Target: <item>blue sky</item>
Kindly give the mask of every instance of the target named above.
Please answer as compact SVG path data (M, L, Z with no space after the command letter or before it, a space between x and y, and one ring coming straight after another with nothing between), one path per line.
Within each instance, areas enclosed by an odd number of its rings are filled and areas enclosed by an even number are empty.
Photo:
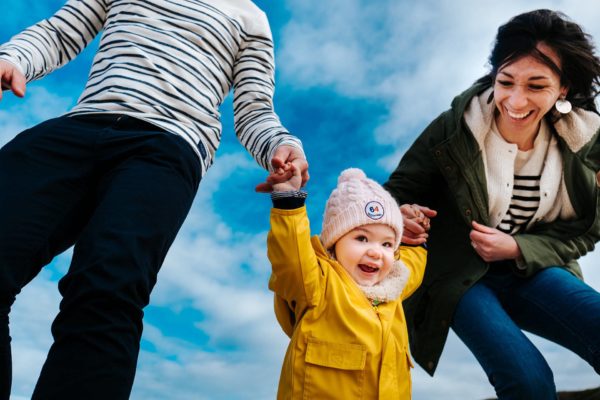
M310 164L311 177L308 204L313 232L319 232L324 204L341 170L352 166L362 168L373 178L383 183L405 150L429 121L447 108L452 98L485 73L487 56L497 27L517 13L540 7L562 10L586 28L599 42L600 7L589 1L530 1L506 0L501 2L482 0L408 2L401 0L255 0L269 17L276 45L277 77L276 108L285 126L303 140ZM267 196L253 193L254 186L266 176L237 142L232 127L231 97L222 106L224 133L217 160L201 184L194 206L167 258L146 313L141 355L131 399L273 399L287 342L272 313L272 295L267 289L269 270L265 247L270 202ZM51 342L50 327L60 300L56 283L68 268L70 256L69 250L46 268L19 296L11 314L14 366L13 399L28 399ZM25 100L7 94L0 104L0 146L22 130L38 122L64 113L75 103L87 77L95 43L75 61L41 81L29 84ZM493 392L479 366L458 339L451 334L435 378L429 378L418 366L413 373L415 400L437 399L491 398ZM598 377L589 366L566 350L533 336L554 370L559 389L580 389L598 386ZM1 43L20 30L52 14L63 4L62 0L5 0L0 35ZM600 290L600 251L581 259L586 281Z

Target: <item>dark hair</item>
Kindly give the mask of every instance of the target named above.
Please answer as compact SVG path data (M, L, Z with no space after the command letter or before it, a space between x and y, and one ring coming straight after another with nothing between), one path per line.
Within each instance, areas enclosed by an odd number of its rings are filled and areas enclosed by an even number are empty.
M505 24L499 27L493 48L489 58L491 69L490 73L476 81L482 83L492 84L500 67L525 56L531 56L550 67L560 76L561 84L568 87L567 99L575 106L598 113L595 102L595 97L599 94L600 78L600 60L596 55L592 37L583 31L579 25L573 22L563 13L545 9L540 9L515 16ZM544 43L556 52L562 64L560 68L549 58L537 49L538 43Z

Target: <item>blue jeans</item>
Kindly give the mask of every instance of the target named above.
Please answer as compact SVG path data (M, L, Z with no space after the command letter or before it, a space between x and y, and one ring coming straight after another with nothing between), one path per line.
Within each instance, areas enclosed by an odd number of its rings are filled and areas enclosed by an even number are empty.
M500 266L491 268L484 278L467 291L458 304L453 319L452 328L474 355L486 373L499 399L531 400L548 400L557 398L552 371L540 352L524 334L523 329L570 349L585 360L600 374L600 293L595 290L562 268L555 267L542 270L530 278L519 278Z
M129 397L135 373L142 327L143 308L147 305L163 260L190 208L200 180L200 161L185 140L139 120L116 115L52 119L20 134L0 150L0 400L8 399L11 385L11 358L8 314L17 294L53 257L75 244L71 266L58 285L62 297L60 311L51 327L54 340L34 391L32 399L74 399L123 400Z

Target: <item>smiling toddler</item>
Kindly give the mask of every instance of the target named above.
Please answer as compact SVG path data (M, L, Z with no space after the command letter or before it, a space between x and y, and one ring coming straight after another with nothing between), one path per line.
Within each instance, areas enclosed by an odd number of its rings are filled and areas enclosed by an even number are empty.
M273 268L268 288L275 292L275 312L282 329L291 339L282 368L277 399L349 399L354 398L411 399L410 362L407 330L402 303L420 284L423 276L427 253L424 247L400 246L403 227L402 215L396 202L378 183L366 177L363 171L354 168L343 171L338 180L338 185L327 201L321 236L311 236L305 203L306 193L299 191L301 182L298 171L289 165L290 180L273 185L271 223L268 239L268 256Z

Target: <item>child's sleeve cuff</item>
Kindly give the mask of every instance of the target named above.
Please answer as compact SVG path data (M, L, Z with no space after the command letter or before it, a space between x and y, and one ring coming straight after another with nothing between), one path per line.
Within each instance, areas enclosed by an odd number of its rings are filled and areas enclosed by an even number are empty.
M299 208L304 206L307 195L307 192L301 191L287 191L285 192L272 192L271 197L273 204L273 208L283 209L287 209L287 210Z

